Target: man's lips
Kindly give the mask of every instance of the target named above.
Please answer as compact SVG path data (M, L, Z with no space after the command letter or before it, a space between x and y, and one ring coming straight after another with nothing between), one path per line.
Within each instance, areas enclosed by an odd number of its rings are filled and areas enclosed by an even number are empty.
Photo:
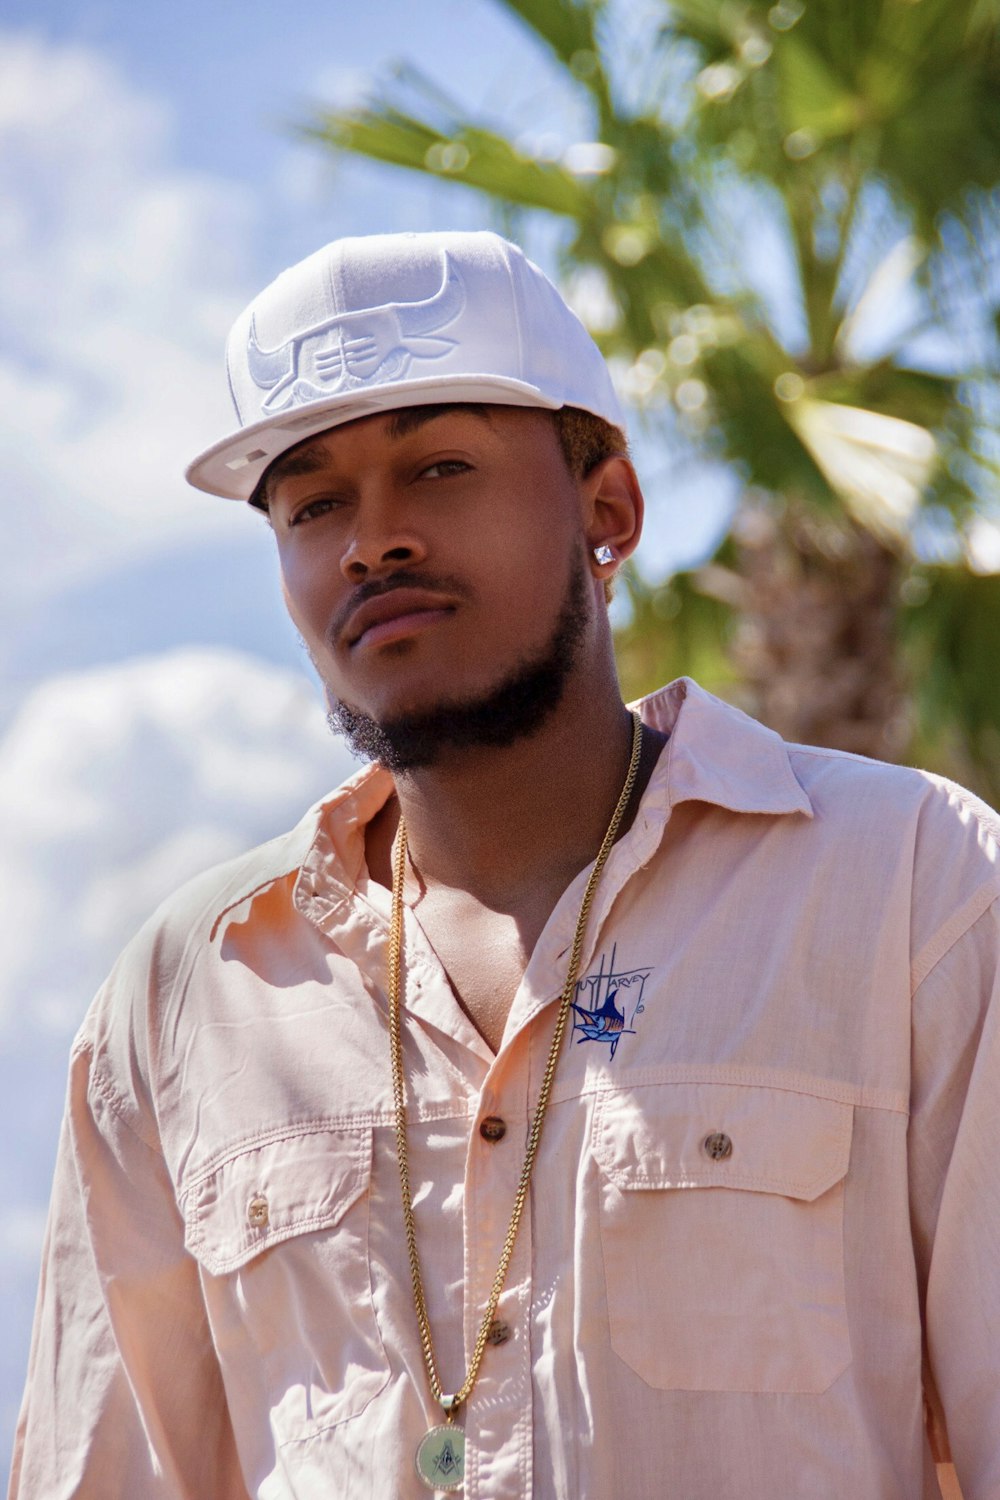
M350 649L364 641L373 644L395 638L430 624L432 617L439 618L453 611L456 605L446 596L426 589L400 586L366 601L349 615L341 636Z

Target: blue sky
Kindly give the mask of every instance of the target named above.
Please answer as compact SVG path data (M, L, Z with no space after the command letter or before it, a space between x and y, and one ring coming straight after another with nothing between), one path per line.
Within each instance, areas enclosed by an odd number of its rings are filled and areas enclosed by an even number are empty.
M182 613L171 580L197 552L226 543L232 594L242 570L248 595L268 599L266 628L250 632L251 649L298 659L273 608L273 575L266 539L228 506L188 492L180 475L188 456L231 425L220 365L225 332L239 308L280 269L338 234L403 228L472 227L488 221L489 208L478 195L373 164L331 158L295 137L291 126L315 101L352 99L401 60L417 67L451 95L530 142L568 145L588 135L586 112L521 24L493 0L438 0L415 7L400 0L364 7L304 0L290 13L271 4L61 4L8 0L2 32L7 101L0 114L0 187L18 209L6 234L12 267L0 292L0 324L8 357L0 362L1 440L17 506L7 556L32 546L43 518L47 551L29 575L11 563L0 605L0 721L38 674L124 654L206 632L211 640L233 638L210 597L186 589ZM719 498L699 473L675 492L661 493L653 458L647 565L657 571L698 555L719 522ZM551 269L559 226L537 219L527 226L529 249ZM142 574L144 610L125 609Z
M552 150L589 137L587 115L519 24L493 0L261 3L7 0L0 29L0 187L5 274L0 283L0 442L6 486L5 545L0 551L0 956L0 1190L5 1206L0 1241L0 1468L5 1468L21 1385L68 1047L88 1001L117 951L156 903L188 875L288 826L350 766L328 734L300 647L283 614L267 527L240 507L190 491L181 477L187 460L232 425L221 362L226 331L242 305L281 268L339 234L409 228L474 227L490 221L479 197L362 162L335 162L296 140L289 126L315 101L356 99L374 76L406 59L475 111ZM653 529L646 550L654 570L696 556L718 524L725 503L701 473L660 494L651 455ZM533 223L526 247L551 270L558 236L554 226Z

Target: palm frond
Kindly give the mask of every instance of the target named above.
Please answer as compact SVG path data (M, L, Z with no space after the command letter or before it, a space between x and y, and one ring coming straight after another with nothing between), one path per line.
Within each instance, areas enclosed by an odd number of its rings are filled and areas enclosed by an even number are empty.
M387 105L354 113L318 112L298 128L301 135L324 145L479 188L512 203L577 218L588 216L590 197L578 178L556 163L539 161L523 154L503 136L470 122L446 132Z
M564 221L563 265L599 278L613 313L597 335L629 394L654 417L662 405L678 438L729 460L755 497L748 513L767 516L767 547L726 542L709 575L688 574L658 586L630 581L631 622L618 633L619 656L630 693L685 668L738 697L740 679L754 685L757 706L782 718L781 691L815 693L814 731L872 753L898 753L900 683L910 674L918 739L943 766L958 760L989 790L1000 731L1000 679L989 671L1000 583L961 565L975 527L998 499L1000 397L1000 0L739 0L663 0L662 15L596 0L498 0L556 61L590 113L592 137L555 160L537 159L519 145L521 131L470 115L410 68L354 113L317 110L302 131L324 145L479 189L501 206L556 214ZM793 685L786 623L817 589L827 611L807 627L831 652L829 679L804 655ZM901 664L886 666L898 580L916 555L923 602L901 609ZM753 656L733 621L755 613L768 645ZM893 702L881 702L873 672L893 681ZM622 60L642 56L643 66L621 77ZM844 590L858 602L845 612L837 602ZM869 678L865 681L865 640L873 642Z

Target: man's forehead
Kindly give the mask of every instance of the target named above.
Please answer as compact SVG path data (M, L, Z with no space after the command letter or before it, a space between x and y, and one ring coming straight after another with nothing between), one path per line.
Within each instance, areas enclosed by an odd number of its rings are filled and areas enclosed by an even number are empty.
M373 413L332 427L305 440L277 458L267 471L257 493L266 501L270 500L275 485L284 479L316 473L335 459L334 447L338 436L370 425L392 441L401 440L415 431L440 418L456 415L467 415L489 426L495 425L496 406L486 403L439 403L403 407L387 412ZM536 416L536 412L528 408L504 407L503 411L520 412Z

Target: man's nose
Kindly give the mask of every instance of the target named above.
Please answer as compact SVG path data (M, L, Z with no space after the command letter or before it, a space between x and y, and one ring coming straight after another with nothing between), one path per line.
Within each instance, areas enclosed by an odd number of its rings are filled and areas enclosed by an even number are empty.
M402 521L384 513L361 517L342 555L340 567L343 574L350 582L356 584L368 578L391 572L401 567L419 565L427 557L427 545L419 535Z

